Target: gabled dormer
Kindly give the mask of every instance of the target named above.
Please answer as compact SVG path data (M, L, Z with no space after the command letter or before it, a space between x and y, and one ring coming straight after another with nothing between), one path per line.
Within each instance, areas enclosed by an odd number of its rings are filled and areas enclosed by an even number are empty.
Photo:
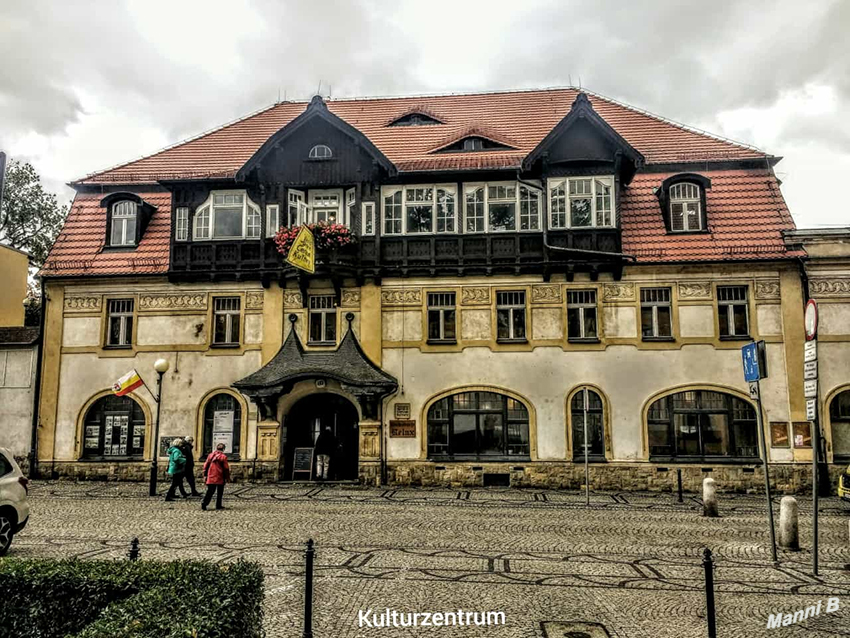
M142 199L139 195L128 192L118 192L107 195L100 202L100 206L106 210L106 231L104 241L104 248L111 249L133 249L138 246L156 208Z
M708 232L706 197L706 190L711 188L711 179L696 173L680 173L666 178L656 192L660 205L667 233L691 233Z
M515 150L520 146L507 136L492 127L473 125L452 133L439 142L429 153L481 152L494 151Z
M429 126L445 124L445 118L440 117L429 108L422 106L415 106L391 118L387 125L392 127L401 126Z

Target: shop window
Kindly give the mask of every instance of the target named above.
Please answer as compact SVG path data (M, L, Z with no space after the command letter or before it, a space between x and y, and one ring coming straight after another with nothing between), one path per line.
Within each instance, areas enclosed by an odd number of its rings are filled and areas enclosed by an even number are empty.
M428 449L430 457L454 460L491 460L499 458L529 458L529 414L525 405L516 399L494 392L476 391L459 393L442 399L433 404L428 411Z
M144 412L135 400L127 396L108 395L97 400L89 409L85 415L83 429L83 458L119 460L144 458L144 451L146 422Z
M836 461L846 462L850 460L850 388L839 393L831 400L829 409L834 457Z
M599 461L604 459L604 424L603 403L599 394L588 388L582 388L573 395L570 403L573 449L573 459L578 460L585 460L585 430L587 433L587 442L586 451L589 460Z
M222 393L215 395L207 401L204 410L203 444L202 453L205 458L220 442L225 444L225 453L231 458L238 458L240 454L242 407L240 402L230 394Z
M723 457L744 460L755 460L759 455L756 412L750 404L734 396L725 393L701 390L689 390L664 397L654 402L650 407L647 414L650 456L659 459L673 458L684 461Z

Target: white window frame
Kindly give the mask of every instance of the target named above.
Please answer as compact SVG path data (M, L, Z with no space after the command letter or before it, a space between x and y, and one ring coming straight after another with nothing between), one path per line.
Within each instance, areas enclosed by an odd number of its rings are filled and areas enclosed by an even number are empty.
M333 158L333 150L326 144L315 144L310 150L308 154L308 159L317 160L327 160Z
M351 223L354 219L354 212L356 204L356 188L350 188L345 191L345 206L341 223L350 228Z
M727 322L728 334L719 333L721 337L744 337L749 336L750 330L749 303L749 290L747 284L726 284L717 286L717 294L718 314L726 312ZM742 334L735 333L734 310L735 305L744 307L744 313L746 325L746 331ZM727 297L726 299L721 299L721 291L731 290L736 289L743 290L743 299L731 299Z
M109 246L135 246L138 229L139 219L138 211L140 206L131 200L121 200L111 205L111 214L110 242ZM115 236L115 232L117 225L121 225L121 240L118 242L113 241ZM133 221L133 231L128 238L128 228L130 219Z
M670 228L672 232L691 232L703 230L701 187L693 182L683 181L673 184L669 189L669 204ZM674 228L673 208L674 204L682 204L682 228ZM694 205L696 209L696 227L691 227L688 220L689 216L688 205Z
M312 189L308 191L309 199L309 204L307 212L308 223L318 223L317 214L317 210L330 211L336 208L336 212L334 221L324 220L328 223L341 223L345 224L344 215L345 208L342 189ZM337 204L336 207L327 205L320 200L327 197L336 197Z
M308 325L307 324L308 336L308 344L326 345L327 344L336 343L336 339L338 332L337 318L338 312L334 294L315 294L309 296ZM317 340L312 340L312 320L315 315L321 315L321 339ZM333 325L334 339L328 339L328 324L330 321Z
M672 287L664 286L648 286L640 289L640 303L641 317L643 308L651 308L652 312L652 334L643 336L643 326L641 322L640 328L642 339L672 339L675 333L674 326ZM670 321L670 335L661 335L659 328L658 307L665 307L669 309ZM653 299L644 300L644 291L657 294L661 292L665 293L667 297L665 300Z
M432 341L456 341L457 337L457 311L456 292L452 291L428 291L427 296L426 323L427 340ZM454 312L454 337L446 338L446 313L449 311ZM432 312L438 313L439 319L438 323L440 334L436 337L430 337L430 321Z
M245 190L218 190L211 192L206 201L197 208L195 216L193 238L197 239L221 241L228 241L236 239L261 239L262 235L261 228L261 208L252 201ZM241 235L215 237L215 223L216 207L214 200L216 195L242 195L242 226ZM219 204L219 208L233 208L237 205L229 205ZM205 220L203 226L201 220Z
M241 297L237 296L218 296L213 298L213 323L211 333L211 341L213 345L237 345L241 343L241 333L243 325L242 312L242 304ZM216 341L216 318L220 315L225 316L225 341ZM239 317L238 325L234 331L233 316ZM218 307L220 306L230 306L228 307Z
M507 289L507 290L496 290L496 332L497 342L527 341L529 332L528 315L528 298L525 290ZM509 337L499 337L498 332L498 314L500 310L507 310L509 319ZM517 330L515 323L515 311L522 311L524 317L523 326L523 335L518 337L516 334ZM522 302L500 302L500 295L521 295Z
M135 298L111 298L106 300L107 306L106 346L111 348L130 347L133 345L132 338L133 325L135 324ZM111 343L112 326L113 318L117 319L119 323L119 332L118 343ZM128 317L130 320L130 327L128 335Z
M175 214L175 241L188 241L189 237L189 211L188 207L177 207Z
M548 179L546 189L549 214L549 228L555 230L569 229L616 228L617 224L616 213L615 181L613 176L591 176L556 177ZM572 226L571 220L570 189L570 181L591 180L591 193L587 196L581 196L581 198L588 197L591 202L591 224L586 226ZM556 224L555 219L556 212L553 200L553 193L562 185L564 189L564 225ZM600 210L598 203L597 183L601 183L609 188L609 202L610 208ZM599 223L599 212L609 216L609 223Z
M542 197L543 190L542 186L531 185L515 181L497 181L491 182L463 183L463 232L468 234L479 233L506 233L517 232L524 233L541 231ZM514 218L515 224L513 229L494 230L490 228L490 213L489 209L490 203L489 191L490 187L498 187L501 186L514 186L515 214ZM467 229L470 217L468 197L476 191L483 188L483 230L477 230L471 231ZM522 229L522 217L534 218L530 216L523 216L522 211L523 199L523 191L536 196L537 200L536 228L530 228ZM499 199L498 202L507 202L511 199Z
M280 204L268 204L266 207L266 238L273 238L281 226L280 221Z
M385 187L381 188L381 211L382 234L395 236L404 235L424 236L435 234L458 234L458 204L457 184L413 184ZM407 202L407 189L431 189L431 204L432 210L430 231L416 232L409 232L407 225L407 207L415 205L428 205L428 201L418 202ZM401 192L401 232L386 232L386 226L387 219L386 214L387 209L386 200ZM439 194L440 190L450 194L453 200L452 230L438 230L439 204ZM449 219L448 216L441 219ZM396 218L389 221L396 221Z
M599 339L599 323L598 300L597 290L592 288L585 289L576 289L567 291L567 336L568 340L582 340ZM580 334L572 337L569 333L569 309L577 309L579 317L579 326ZM588 311L593 311L596 324L596 334L592 335L587 335L586 316ZM585 300L570 302L571 297L575 298L586 293L588 297L592 297L593 301L585 301Z
M304 191L293 189L288 189L287 194L287 227L299 226L307 222L307 212L308 208L306 204L306 196Z
M364 236L373 236L376 232L375 206L375 202L361 202L361 222L362 228L360 233ZM369 228L369 222L371 222L371 231Z

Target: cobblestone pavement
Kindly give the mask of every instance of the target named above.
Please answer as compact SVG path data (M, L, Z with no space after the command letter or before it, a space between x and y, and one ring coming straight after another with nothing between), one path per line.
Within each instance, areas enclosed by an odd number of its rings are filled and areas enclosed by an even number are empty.
M223 511L201 512L197 499L170 503L148 498L146 484L35 482L30 492L33 512L30 525L16 538L11 554L23 557L74 556L82 558L123 559L130 539L138 535L144 560L195 557L225 562L243 558L259 561L266 571L266 628L270 637L300 637L303 589L303 544L309 536L316 540L315 637L322 638L392 637L429 635L498 638L543 638L581 636L554 622L602 623L611 636L627 638L700 638L706 635L701 552L709 546L717 558L716 585L718 635L723 638L765 636L789 637L850 636L850 545L847 538L850 507L834 499L822 499L820 577L811 576L811 502L800 499L802 552L780 552L779 566L771 566L764 497L721 495L719 520L701 518L701 502L692 495L679 505L670 494L595 493L588 509L582 493L507 489L385 489L344 486L230 485ZM505 626L371 629L358 627L358 610L390 608L400 612L503 611ZM840 597L841 610L780 629L766 630L768 614L799 610L831 595Z

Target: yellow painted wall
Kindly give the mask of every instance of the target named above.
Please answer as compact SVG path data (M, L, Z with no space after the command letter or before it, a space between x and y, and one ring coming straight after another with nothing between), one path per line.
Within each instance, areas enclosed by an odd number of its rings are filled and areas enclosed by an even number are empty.
M26 253L4 246L0 245L0 279L3 283L3 293L0 297L0 327L15 327L24 325L24 312L23 301L27 293L27 283L29 259Z

